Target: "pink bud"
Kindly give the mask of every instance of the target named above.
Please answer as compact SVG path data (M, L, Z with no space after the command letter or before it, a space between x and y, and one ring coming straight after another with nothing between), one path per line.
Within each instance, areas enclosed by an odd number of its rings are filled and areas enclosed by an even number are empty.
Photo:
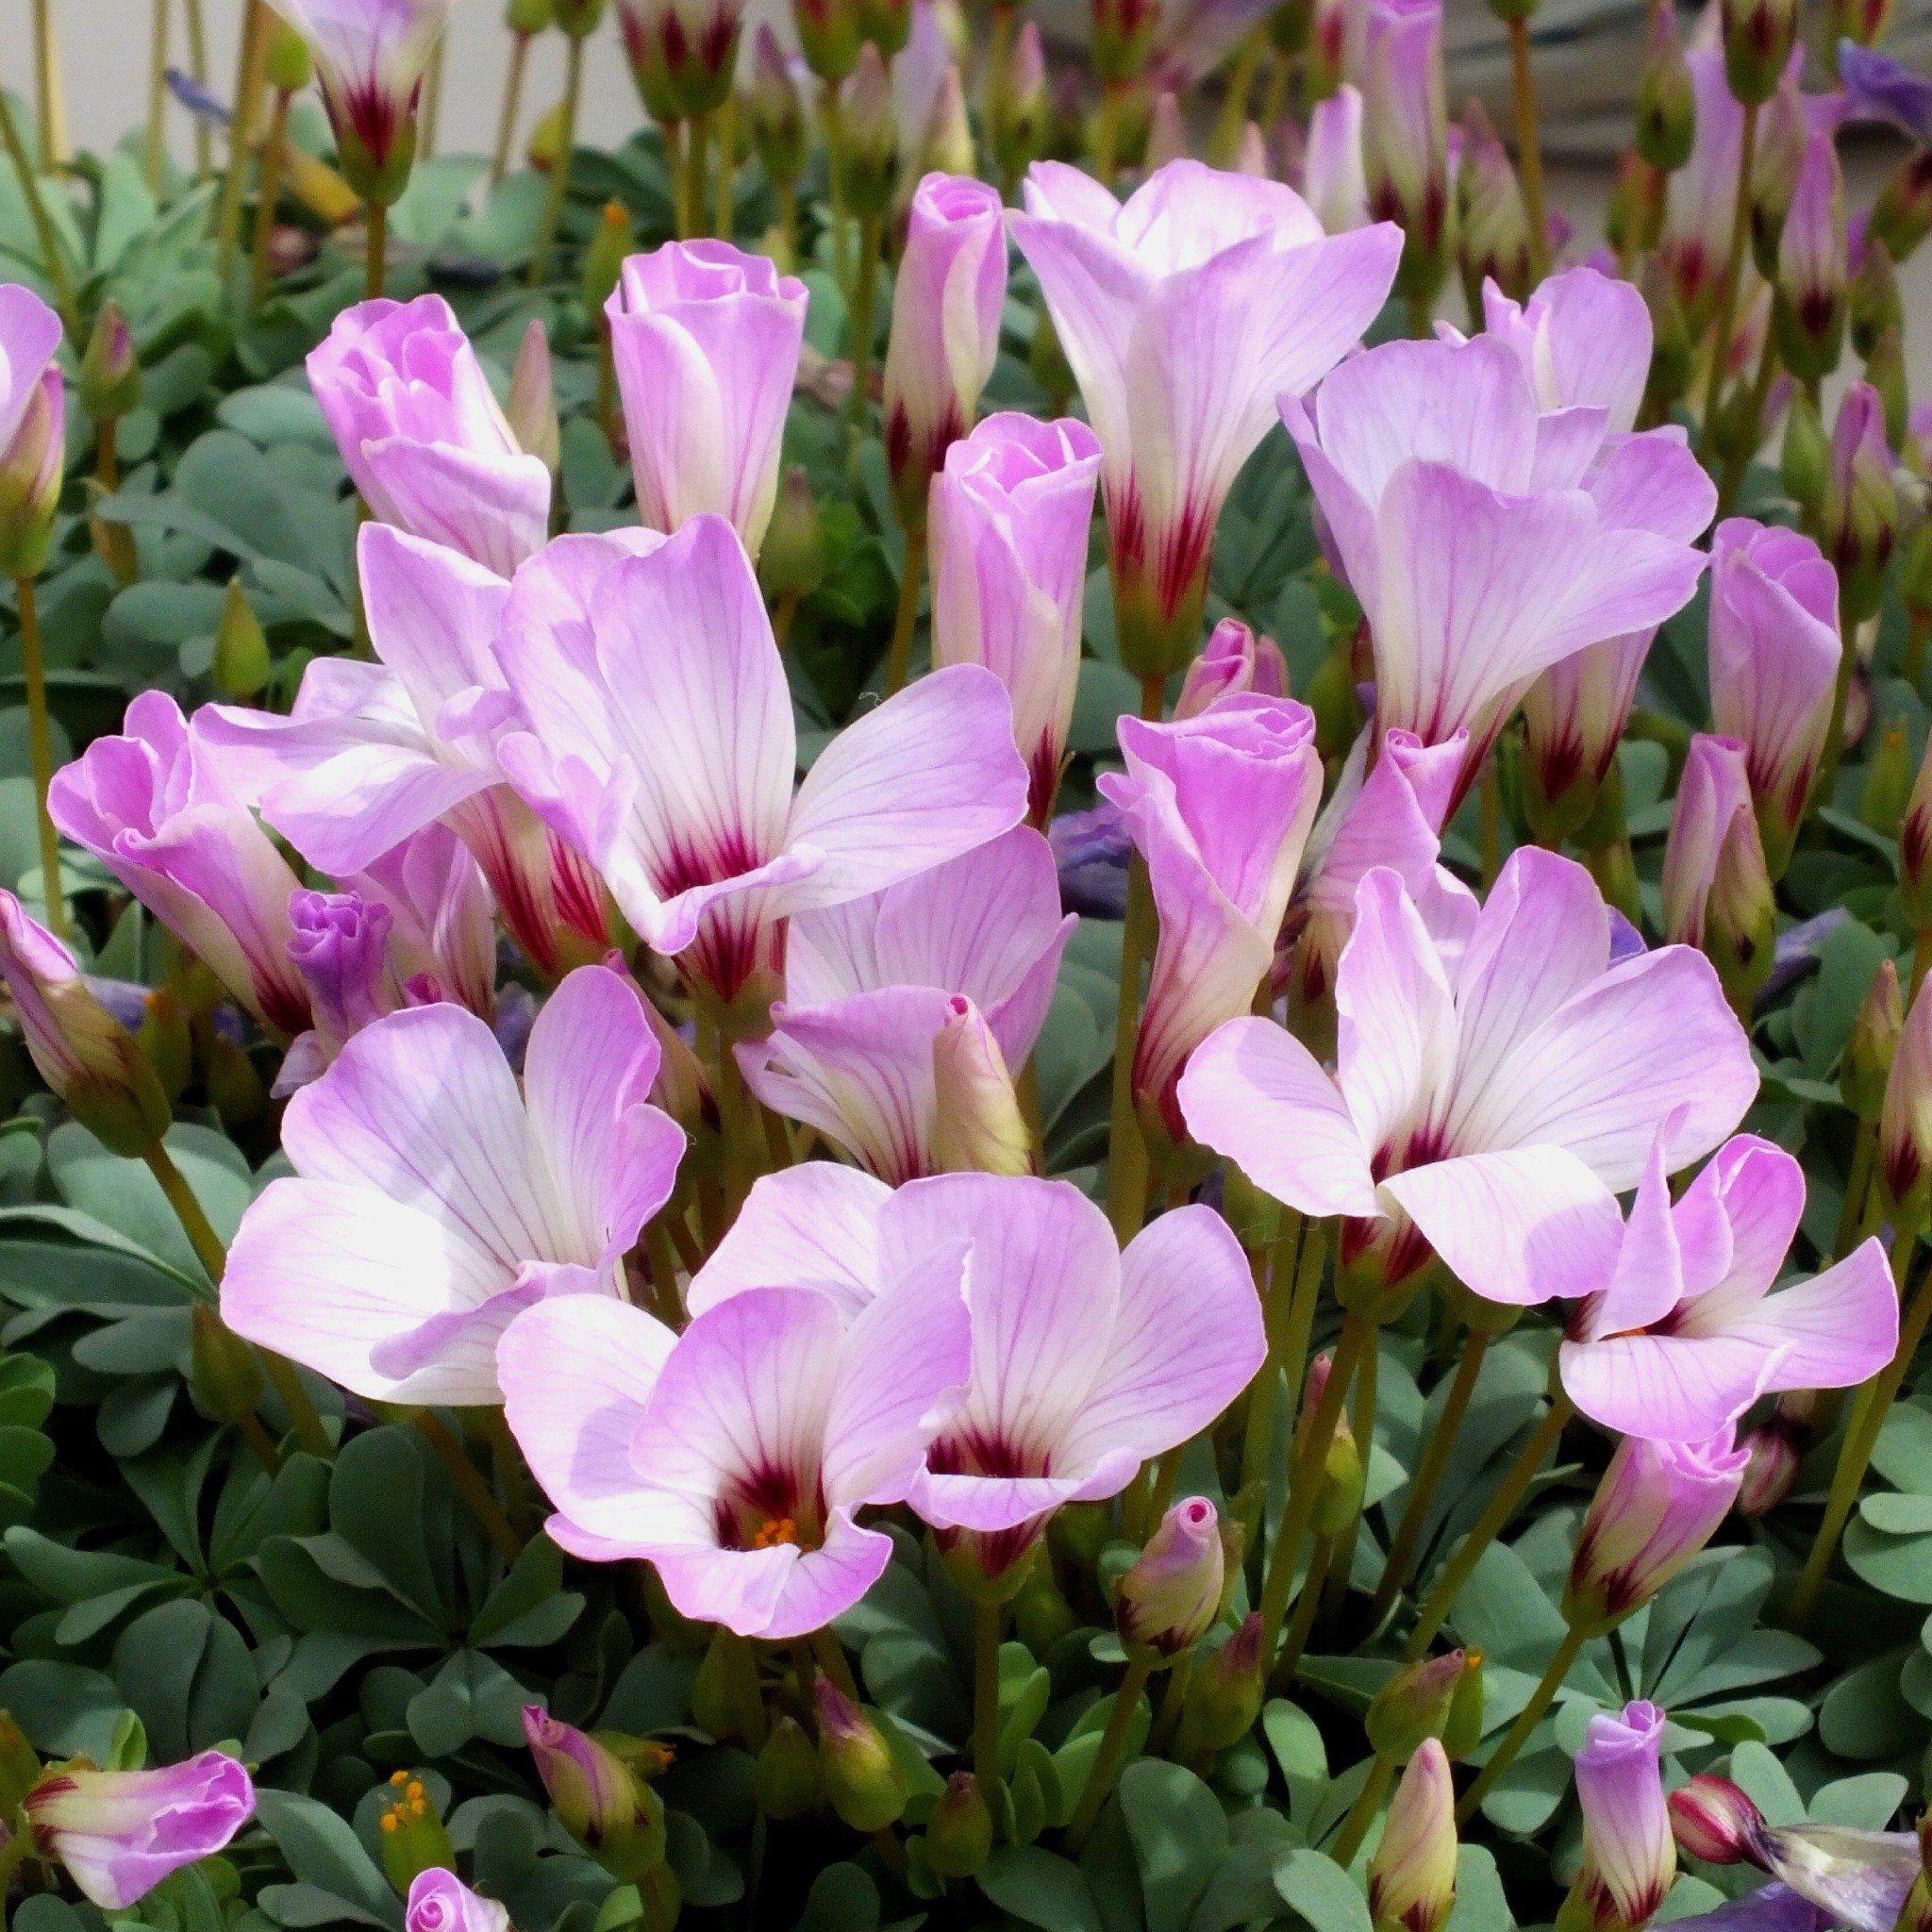
M1712 1863L1761 1862L1757 1848L1764 1822L1757 1807L1736 1784L1713 1774L1700 1774L1669 1796L1668 1809L1676 1842L1686 1855Z

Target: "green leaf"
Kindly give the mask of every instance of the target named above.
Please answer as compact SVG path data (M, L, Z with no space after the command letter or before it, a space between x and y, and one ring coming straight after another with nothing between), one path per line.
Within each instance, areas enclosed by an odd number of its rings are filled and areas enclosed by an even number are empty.
M257 1793L257 1819L281 1852L295 1878L320 1900L333 1903L341 1916L356 1924L378 1926L396 1932L403 1923L401 1902L346 1819L316 1799L262 1786ZM303 1915L312 1902L300 1896L280 1900L290 1910L268 1908L288 1924L317 1924L326 1921ZM286 1891L287 1888L268 1888L263 1902L268 1906L270 1892Z
M996 1848L977 1882L991 1901L1023 1924L1042 1928L1042 1932L1104 1932L1100 1914L1080 1869L1063 1857L1037 1846L1004 1846Z
M1118 1794L1140 1870L1148 1932L1179 1932L1227 1847L1227 1824L1218 1801L1204 1782L1181 1766L1149 1758L1130 1764L1121 1777Z
M1365 1896L1358 1883L1327 1854L1304 1847L1290 1852L1275 1871L1275 1886L1282 1897L1314 1932L1373 1932Z

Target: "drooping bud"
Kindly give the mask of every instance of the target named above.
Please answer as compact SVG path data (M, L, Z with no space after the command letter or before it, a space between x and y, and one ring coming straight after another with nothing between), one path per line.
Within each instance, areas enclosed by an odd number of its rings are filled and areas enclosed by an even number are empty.
M948 1879L971 1877L984 1868L992 1849L993 1824L991 1810L973 1773L961 1771L953 1774L927 1824L924 1843L929 1862L939 1875Z
M1470 291L1474 312L1479 312L1485 282L1493 280L1505 294L1517 301L1526 298L1532 273L1531 231L1521 188L1502 143L1480 102L1472 99L1463 116L1461 155L1457 174L1457 245L1465 291Z
M754 1764L754 1790L761 1812L775 1820L786 1821L812 1809L822 1800L823 1785L817 1750L802 1725L790 1713L782 1713L775 1721Z
M1459 1648L1400 1667L1371 1701L1365 1722L1367 1736L1377 1756L1406 1762L1426 1739L1442 1740L1449 1726L1456 1696L1464 1679L1471 1654ZM1474 1668L1479 1674L1482 1657L1476 1652Z
M1117 1587L1117 1623L1122 1641L1130 1651L1148 1650L1168 1660L1191 1648L1219 1618L1225 1580L1225 1558L1216 1507L1206 1497L1191 1497L1172 1507L1135 1563L1122 1576Z
M1724 1865L1757 1861L1756 1847L1765 1825L1760 1812L1740 1788L1726 1778L1708 1773L1696 1774L1668 1797L1668 1813L1677 1846L1687 1855L1707 1863Z
M1780 347L1790 373L1802 381L1821 379L1837 364L1842 341L1847 265L1843 183L1833 140L1826 132L1812 138L1807 144L1797 184L1783 226L1776 262L1776 313Z
M869 42L862 45L844 91L845 142L842 175L846 198L855 214L877 215L891 204L899 165L898 137L888 70L878 49Z
M1847 293L1847 313L1852 349L1862 359L1869 357L1887 329L1904 326L1904 310L1892 257L1883 242L1869 232L1863 239Z
M1653 168L1668 175L1683 166L1690 158L1695 130L1695 93L1674 8L1651 8L1649 43L1638 84L1635 134L1636 152Z
M1720 11L1726 75L1732 94L1741 105L1762 104L1772 97L1788 63L1795 36L1798 0L1722 0Z
M1867 225L1867 235L1881 241L1895 264L1903 264L1932 229L1932 148L1920 147L1909 153L1886 181L1874 202Z
M1250 1614L1205 1663L1198 1665L1187 1687L1177 1739L1178 1754L1187 1760L1230 1748L1248 1733L1258 1716L1265 1695L1262 1651L1264 1623L1258 1611Z
M867 1834L887 1828L904 1813L907 1796L906 1785L883 1736L863 1710L823 1674L815 1679L820 1764L826 1797L841 1819L855 1830Z
M1881 1113L1886 1084L1904 1023L1904 1008L1897 968L1890 958L1882 959L1856 1017L1841 1057L1840 1083L1844 1105L1861 1121L1875 1122Z
M102 305L81 359L75 390L84 409L97 424L125 416L140 406L142 385L142 370L126 318L119 304L110 300Z
M1389 1807L1380 1840L1368 1867L1369 1913L1377 1932L1442 1932L1455 1905L1457 1847L1455 1791L1449 1761L1441 1742L1430 1738L1422 1744L1402 1775Z
M988 137L996 168L1003 181L1016 181L1044 150L1050 102L1042 46L1038 25L1029 18L1020 24L1001 70L992 76L992 91L987 106Z
M512 434L525 454L540 458L556 477L561 463L560 426L555 393L549 337L541 318L533 318L525 332L513 370L506 414Z
M273 674L273 661L264 629L254 611L239 576L230 580L217 625L209 673L216 689L223 696L237 700L252 699L266 687Z
M1848 619L1862 620L1877 608L1897 529L1899 509L1881 398L1872 384L1861 382L1852 384L1841 400L1832 437L1828 480L1824 508L1825 546L1839 569L1843 608Z
M1878 1162L1888 1205L1896 1223L1921 1224L1926 1212L1928 1185L1932 1183L1932 976L1927 977L1912 999L1893 1054L1879 1119Z
M809 146L803 101L789 60L769 23L760 22L756 31L752 77L748 96L752 141L766 174L777 187L795 185L803 172Z
M422 1780L405 1769L392 1774L384 1791L378 1820L384 1872L398 1895L407 1897L417 1878L426 1871L454 1869L456 1854L447 1830Z
M1016 1175L1034 1172L1032 1135L998 1041L974 1001L958 995L949 999L945 1022L934 1039L932 1052L936 1108L930 1152L934 1173L974 1172Z

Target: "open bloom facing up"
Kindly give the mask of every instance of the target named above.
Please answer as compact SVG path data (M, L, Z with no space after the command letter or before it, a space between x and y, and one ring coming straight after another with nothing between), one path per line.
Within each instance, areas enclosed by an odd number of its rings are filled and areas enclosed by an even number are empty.
M479 862L516 941L541 973L600 956L609 944L601 886L585 861L566 847L509 791L490 749L487 732L515 714L490 649L511 595L508 583L456 552L382 525L368 525L358 541L365 615L377 662L325 657L309 665L289 716L219 704L197 712L194 730L223 773L313 866L341 879L368 870L439 820L462 838Z
M436 1867L418 1873L410 1884L405 1909L405 1932L510 1932L509 1913L502 1904L478 1894L446 1868Z
M1583 1819L1584 1853L1578 1883L1598 1932L1629 1932L1649 1923L1669 1890L1676 1871L1675 1844L1661 1783L1660 1750L1666 1715L1654 1704L1636 1700L1619 1713L1600 1712L1590 1719L1583 1746L1574 1758L1575 1790Z
M1330 239L1300 196L1283 185L1177 159L1158 170L1123 206L1091 176L1060 163L1036 163L1025 181L1025 214L1011 218L1014 239L1033 267L1102 446L1123 657L1141 676L1177 669L1192 657L1215 525L1238 473L1268 429L1277 396L1310 389L1359 338L1387 299L1401 248L1400 232L1386 223Z
M1139 1101L1159 1111L1171 1132L1181 1133L1171 1090L1187 1057L1219 1024L1250 1010L1257 986L1268 974L1320 799L1323 776L1313 717L1306 706L1286 698L1239 692L1221 699L1192 718L1161 724L1124 717L1118 730L1127 770L1098 780L1104 796L1120 809L1145 861L1159 924L1149 986L1137 1041L1133 1082Z
M632 925L656 951L677 955L722 1003L751 988L765 1004L776 989L784 919L866 896L978 845L1018 823L1025 808L1025 774L1012 741L1009 705L996 677L974 665L939 670L862 716L824 750L797 787L795 727L787 678L751 564L728 524L706 514L641 554L625 555L607 539L564 540L520 572L498 655L522 712L495 751L517 790L602 874Z
M675 242L627 260L606 309L624 408L640 518L646 527L669 534L708 511L726 517L753 557L761 543L775 498L783 427L796 375L808 296L802 281L780 275L766 256L742 252L725 241Z
M342 310L308 361L308 380L353 481L375 518L451 547L505 577L547 540L552 479L543 459L521 450L466 336L443 297L430 292L406 304L378 298Z
M1587 645L1653 626L1689 602L1704 561L1690 541L1709 516L1711 490L1679 436L1607 437L1607 407L1593 402L1545 408L1531 372L1557 366L1549 345L1571 332L1525 310L1504 338L1386 343L1342 364L1321 387L1311 408L1285 397L1282 412L1300 447L1338 565L1363 606L1374 640L1377 728L1406 727L1432 745L1465 728L1471 735L1466 784L1534 675Z
M324 1076L293 1098L284 1118L283 1145L296 1176L275 1181L250 1208L234 1241L222 1290L227 1325L373 1400L468 1405L496 1403L495 1341L514 1315L548 1296L615 1295L624 1256L670 1192L685 1141L681 1129L646 1102L660 1054L634 991L617 974L591 966L573 973L541 1009L530 1037L522 1089L491 1030L472 1013L446 1004L393 1013L354 1036Z
M1017 827L1001 838L862 900L796 917L790 926L786 958L787 1002L774 1009L772 1034L737 1049L747 1083L761 1101L785 1116L808 1122L886 1180L895 1184L941 1170L936 1139L942 1110L934 1058L936 1043L963 998L983 1020L1007 1071L1016 1075L1030 1056L1048 1011L1062 953L1076 919L1061 915L1056 865L1045 839L1029 828Z
M173 1872L224 1848L255 1813L255 1788L242 1765L220 1752L208 1751L174 1766L139 1771L104 1772L80 1759L41 1777L22 1806L39 1854L62 1865L84 1896L105 1910L124 1910Z
M932 566L932 653L935 665L981 664L997 675L1011 700L1015 740L1029 773L1029 814L1043 826L1058 786L1077 688L1087 558L1100 459L1099 444L1087 425L1072 419L1044 423L1008 411L990 417L948 450L929 494L929 540Z
M290 900L299 882L237 790L232 788L218 758L167 693L153 690L138 695L127 708L123 734L97 738L81 758L55 774L49 794L50 814L60 832L99 858L128 891L205 963L233 996L273 1030L296 1036L309 1024L308 992L290 956Z
M1191 1206L1159 1217L1121 1252L1102 1212L1068 1183L1010 1176L951 1174L891 1191L869 1176L818 1161L758 1181L732 1230L691 1285L691 1307L698 1312L770 1281L812 1282L850 1310L871 1307L920 1256L971 1244L972 1367L963 1403L944 1420L907 1500L951 1542L965 1537L989 1574L999 1574L1028 1548L1049 1514L1063 1504L1117 1495L1145 1460L1184 1441L1215 1418L1254 1375L1266 1351L1258 1304L1237 1241L1213 1211Z
M1337 984L1339 1074L1331 1076L1301 1042L1267 1018L1235 1019L1208 1038L1180 1080L1179 1109L1198 1141L1238 1163L1264 1191L1306 1213L1348 1216L1341 1245L1345 1263L1373 1257L1391 1286L1413 1274L1433 1249L1468 1288L1492 1301L1522 1305L1588 1291L1607 1280L1622 1224L1613 1195L1636 1185L1664 1123L1672 1169L1708 1152L1738 1122L1757 1086L1749 1047L1705 958L1687 948L1670 947L1610 965L1610 917L1584 869L1536 847L1512 853L1481 909L1467 894L1443 892L1425 912L1391 871L1371 871L1358 891L1356 928L1341 957Z
M548 1531L566 1550L591 1560L650 1559L682 1613L771 1641L811 1633L849 1608L882 1574L892 1553L891 1539L856 1522L861 1507L902 1500L939 1425L958 1397L970 1362L965 1242L948 1241L903 1257L856 1314L796 1268L761 1268L759 1284L698 1311L681 1337L628 1303L576 1296L531 1307L504 1335L498 1357L508 1424L557 1510Z
M1578 1306L1558 1356L1565 1391L1586 1415L1619 1433L1663 1441L1703 1441L1740 1418L1758 1396L1770 1391L1856 1387L1890 1361L1897 1341L1898 1302L1881 1243L1874 1238L1817 1277L1771 1293L1803 1214L1804 1173L1792 1156L1754 1136L1737 1137L1722 1148L1675 1204L1672 1200L1661 1138L1641 1182L1609 1284Z

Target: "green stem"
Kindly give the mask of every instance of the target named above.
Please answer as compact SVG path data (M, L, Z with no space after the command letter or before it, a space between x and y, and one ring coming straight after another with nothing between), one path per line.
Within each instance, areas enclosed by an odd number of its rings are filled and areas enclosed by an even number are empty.
M1575 1410L1560 1391L1553 1397L1549 1410L1509 1468L1485 1511L1441 1573L1420 1610L1417 1623L1405 1647L1404 1661L1420 1659L1449 1616L1457 1598L1488 1547L1507 1525L1546 1457L1556 1446Z
M1228 168L1237 155L1248 116L1248 102L1262 56L1268 49L1268 24L1264 20L1254 26L1240 44L1229 71L1228 81L1210 139L1209 158L1216 168Z
M266 63L274 26L266 0L247 0L240 49L233 116L230 124L228 162L217 210L218 274L224 294L230 291L240 250L243 194L259 101L266 85Z
M1134 1073L1142 994L1141 975L1156 941L1157 920L1146 864L1137 848L1129 857L1127 896L1123 933L1108 1152L1108 1213L1122 1246L1138 1232L1145 1215L1150 1159L1135 1102ZM1140 716L1158 721L1164 708L1164 681L1157 675L1142 679Z
M687 124L685 203L685 217L687 239L702 233L706 220L712 124L712 113L706 111L692 114Z
M1065 1843L1068 1853L1076 1857L1087 1841L1119 1770L1133 1715L1151 1675L1155 1658L1151 1652L1140 1652L1130 1657L1124 1678L1117 1690L1107 1725L1080 1797L1067 1827Z
M1125 92L1124 83L1109 79L1102 83L1102 93L1094 128L1093 173L1102 184L1110 188L1116 174L1121 115Z
M250 308L258 308L266 294L272 270L272 247L287 151L287 128L292 95L277 89L264 144L258 192L255 226L251 249Z
M206 23L202 0L184 0L189 53L189 71L197 87L205 91L208 87L209 74ZM205 119L196 115L193 122L196 178L201 181L210 176L213 171L213 129Z
M36 108L41 165L44 172L51 172L64 162L64 109L60 87L58 47L53 21L51 0L33 0L36 95Z
M1371 1459L1377 1414L1379 1351L1379 1333L1373 1335L1362 1355L1354 1385L1351 1424L1365 1471ZM1328 1603L1333 1615L1349 1590L1362 1517L1360 1491L1343 1530L1336 1538L1327 1581Z
M1484 891L1493 885L1500 870L1502 835L1502 804L1497 758L1493 750L1485 761L1480 781L1481 862ZM1413 332L1424 336L1429 331L1424 327Z
M508 1563L514 1564L523 1553L523 1545L492 1490L477 1470L463 1446L435 1414L425 1409L414 1414L417 1426L450 1477L453 1489Z
M168 63L170 0L151 0L151 30L146 126L143 155L143 174L150 192L158 194L162 185L166 157L165 141L166 71Z
M735 230L737 167L738 163L737 96L733 93L727 95L718 113L713 232L725 242L733 239Z
M858 249L850 327L851 373L849 421L855 438L863 432L871 408L870 392L881 238L878 215L868 213L861 215L858 225Z
M0 89L0 144L4 144L18 178L42 255L43 268L67 333L77 348L83 341L83 329L74 284L43 196L39 175L23 142L9 100Z
M889 697L903 690L908 678L910 653L926 565L927 537L924 520L906 529L906 555L900 584L894 625L887 658L885 694Z
M1860 1119L1857 1129L1842 1204L1832 1252L1833 1263L1841 1260L1850 1252L1872 1181L1876 1151L1877 1123L1876 1119Z
M1368 1620L1371 1627L1378 1624L1394 1600L1407 1575L1429 1508L1445 1470L1477 1383L1491 1339L1486 1333L1472 1330L1410 1487L1405 1509L1391 1543Z
M1468 1821L1523 1747L1547 1711L1574 1663L1585 1640L1585 1632L1573 1623L1568 1624L1528 1700L1458 1804L1456 1816L1458 1825Z
M489 178L492 189L503 180L508 171L521 112L522 96L531 38L528 34L513 33Z
M1305 1218L1291 1210L1284 1210L1263 1281L1257 1281L1262 1299L1268 1354L1260 1374L1250 1389L1245 1417L1241 1469L1241 1489L1267 1483L1288 1359L1301 1313L1299 1256L1311 1231ZM1291 1394L1299 1379L1286 1384ZM1265 1513L1265 1492L1261 1492L1261 1507Z
M1698 454L1707 464L1717 429L1719 408L1728 361L1739 288L1751 223L1751 196L1760 104L1753 102L1743 105L1743 118L1730 244L1719 290L1711 342L1711 357L1698 441Z
M797 185L794 179L776 183L777 210L775 264L782 274L792 274L796 260Z
M566 43L566 82L558 145L552 164L549 184L527 281L532 288L541 288L549 276L569 189L571 167L582 94L584 61L584 36L570 35Z
M1333 1561L1335 1545L1333 1539L1317 1533L1311 1541L1308 1572L1304 1590L1300 1593L1273 1675L1280 1681L1291 1680L1304 1655L1317 1615Z
M1512 99L1518 147L1519 174L1530 242L1532 280L1541 279L1548 265L1548 240L1537 102L1527 17L1518 16L1508 22Z
M974 1771L982 1795L991 1803L991 1794L1000 1775L1000 1660L1001 1606L993 1600L981 1600L975 1604L974 1633L974 1695L972 1741Z
M23 576L16 583L29 733L30 755L37 802L37 827L42 874L43 896L49 930L65 944L70 941L70 930L61 876L58 840L49 810L49 790L54 770L44 659L34 579Z
M365 204L367 252L365 281L365 298L374 300L382 296L386 288L388 242L388 208L381 202Z
M829 213L833 245L835 279L849 303L853 288L849 224L845 203L844 155L845 144L842 103L838 83L826 80L820 95L820 125L826 151Z
M1395 1760L1377 1755L1362 1789L1341 1825L1329 1854L1345 1870L1357 1854L1396 1770Z
M1920 687L1926 656L1928 640L1932 640L1932 609L1913 608L1907 611L1907 626L1903 657L1903 676L1916 691Z
M1736 445L1726 461L1721 481L1717 515L1720 519L1728 514L1760 440L1760 426L1778 366L1777 329L1768 325L1746 403L1746 419L1739 426Z
M1170 1672L1149 1737L1148 1749L1152 1756L1166 1756L1178 1725L1193 1669L1193 1654L1191 1650L1180 1657Z
M1834 688L1832 706L1824 750L1807 806L1807 813L1829 805L1844 746L1844 724L1850 686L1857 660L1857 620L1851 617L1841 591L1839 602L1840 658Z

